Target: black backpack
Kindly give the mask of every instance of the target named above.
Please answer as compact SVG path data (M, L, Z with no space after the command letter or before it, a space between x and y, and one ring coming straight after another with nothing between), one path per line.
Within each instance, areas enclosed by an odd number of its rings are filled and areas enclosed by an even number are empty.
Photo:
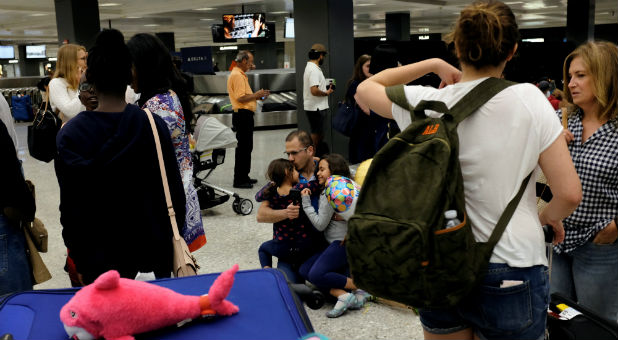
M444 103L437 101L422 101L414 108L406 100L402 84L385 89L390 100L404 108L408 108L413 121L404 131L393 138L375 155L364 181L355 212L349 222L346 246L349 265L356 285L377 296L416 307L446 308L455 305L468 295L482 278L494 248L506 227L527 185L530 175L523 182L518 193L511 201L500 218L488 242L475 242L465 208L462 175L459 162L459 147L457 125L499 92L514 83L491 77L479 84L449 110ZM456 210L461 224L448 230L444 228L446 210ZM444 114L440 119L425 116L424 110L433 110Z

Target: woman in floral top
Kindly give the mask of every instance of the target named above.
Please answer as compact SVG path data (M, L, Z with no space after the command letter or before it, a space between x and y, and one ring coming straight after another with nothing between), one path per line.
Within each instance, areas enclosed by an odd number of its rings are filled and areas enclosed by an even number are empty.
M169 51L157 37L149 34L137 34L131 38L127 45L132 55L134 68L134 78L131 86L140 96L138 103L142 108L146 108L159 116L167 123L175 150L178 164L186 195L186 222L181 232L191 251L197 250L206 243L206 239L202 222L198 197L192 181L193 169L192 159L189 148L190 124L193 117L189 95L186 90L187 86L180 73L173 64Z

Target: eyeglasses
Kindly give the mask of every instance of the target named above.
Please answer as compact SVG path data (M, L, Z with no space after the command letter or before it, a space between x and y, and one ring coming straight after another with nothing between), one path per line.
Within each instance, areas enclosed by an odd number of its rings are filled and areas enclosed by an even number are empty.
M283 153L289 157L290 156L295 156L299 153L307 150L308 148L309 147L305 147L305 148L297 150L298 151L292 151L288 152L286 151Z
M79 90L82 91L91 91L93 90L93 86L90 84L86 82L83 82L79 84Z

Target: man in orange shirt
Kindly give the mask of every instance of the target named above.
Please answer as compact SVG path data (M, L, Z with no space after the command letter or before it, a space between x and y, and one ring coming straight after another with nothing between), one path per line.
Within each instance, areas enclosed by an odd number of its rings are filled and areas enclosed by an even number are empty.
M251 188L258 181L249 177L251 165L251 154L253 147L254 113L256 109L257 101L266 99L269 95L269 91L261 89L254 94L250 87L245 72L255 68L253 55L249 51L240 50L235 60L236 64L229 77L227 83L227 89L233 110L232 123L235 130L238 143L235 152L235 161L233 187L238 188Z

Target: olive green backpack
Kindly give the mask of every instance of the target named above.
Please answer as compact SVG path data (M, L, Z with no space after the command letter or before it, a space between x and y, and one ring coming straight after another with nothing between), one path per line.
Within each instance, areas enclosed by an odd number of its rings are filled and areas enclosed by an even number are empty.
M513 83L495 78L488 78L473 89L449 110L444 103L437 101L422 101L414 108L406 100L402 85L386 88L390 101L410 111L412 122L405 130L392 139L376 154L366 175L354 214L349 221L346 248L352 276L356 285L377 296L416 307L444 308L456 305L477 285L486 269L494 247L505 229L527 185L530 175L522 183L519 191L506 208L499 220L488 242L476 242L465 209L462 175L458 157L459 147L457 125L499 92ZM446 210L456 210L461 224L448 230L444 228ZM445 113L441 118L430 118L425 115L424 109Z

